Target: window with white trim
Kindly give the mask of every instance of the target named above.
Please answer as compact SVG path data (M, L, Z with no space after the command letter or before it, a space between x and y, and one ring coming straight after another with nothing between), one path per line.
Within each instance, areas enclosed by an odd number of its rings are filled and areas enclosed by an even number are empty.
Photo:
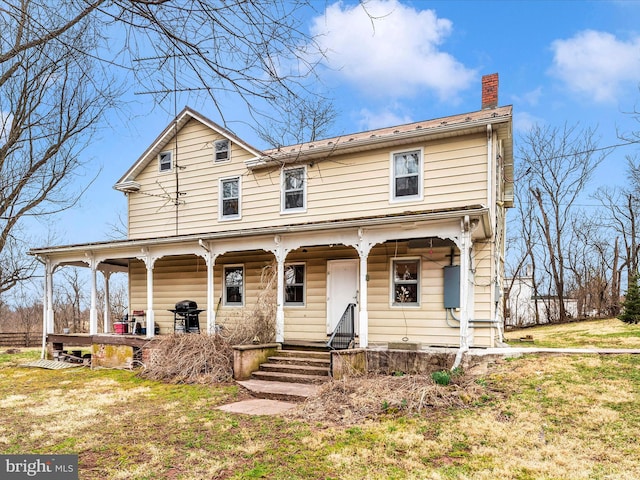
M305 285L305 264L290 264L285 266L284 278L285 284L285 305L304 305Z
M423 196L423 183L422 179L423 163L422 149L409 151L392 153L391 176L392 181L391 190L391 201L416 200L420 200Z
M214 142L214 163L224 162L230 159L230 142L227 138L222 140L218 140Z
M240 265L241 266L224 266L224 304L232 306L243 306L244 290L244 267Z
M282 193L281 204L282 212L291 212L304 211L306 207L306 167L302 167L292 168L283 170L282 179Z
M231 177L231 178L220 179L220 197L219 206L220 204L219 219L222 220L238 219L241 217L240 210L241 189L240 184L240 177Z
M420 259L394 259L392 262L392 292L393 298L391 303L395 306L414 306L419 305L420 291L420 284L419 280L420 276Z
M165 152L161 152L158 156L159 172L167 172L172 170L172 152L167 151Z

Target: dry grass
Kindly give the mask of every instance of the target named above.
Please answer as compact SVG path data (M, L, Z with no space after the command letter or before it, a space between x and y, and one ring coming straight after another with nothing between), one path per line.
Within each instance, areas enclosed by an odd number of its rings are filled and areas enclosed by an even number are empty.
M210 335L203 333L198 335L186 334L177 334L164 337L153 350L150 360L143 367L140 375L149 379L174 383L196 383L209 384L230 382L233 377L233 345L244 344L255 342L269 342L275 340L275 283L278 278L274 263L263 268L261 279L261 290L253 307L249 310L245 310L234 322L227 325L218 333Z
M459 375L453 377L449 386L437 385L429 375L406 375L400 376L378 375L370 375L361 377L348 377L342 380L331 381L321 386L318 395L309 399L299 408L289 414L290 417L315 422L319 421L342 425L352 425L384 417L390 418L399 416L430 415L452 408L467 408L487 401L494 394L489 392L483 382L469 376Z
M81 480L125 479L130 480L169 479L193 480L212 479L360 479L364 478L504 480L583 479L620 480L640 478L640 465L637 461L637 439L640 435L640 357L631 355L581 355L544 357L529 355L491 364L480 377L457 376L449 386L434 385L430 377L417 376L360 378L325 386L320 396L300 405L297 412L287 418L228 414L215 407L239 399L237 386L170 384L144 379L129 371L80 368L56 371L15 367L15 358L0 357L0 453L78 453Z
M640 326L627 324L615 318L610 319L583 321L565 324L544 325L505 332L505 337L509 343L523 347L532 346L559 348L609 348L640 349ZM520 342L521 338L529 335L533 338L534 342Z

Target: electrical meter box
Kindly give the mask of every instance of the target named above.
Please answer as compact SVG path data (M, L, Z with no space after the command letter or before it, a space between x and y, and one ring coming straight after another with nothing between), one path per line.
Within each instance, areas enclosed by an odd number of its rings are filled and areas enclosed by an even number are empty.
M445 267L444 268L444 308L448 309L451 308L460 308L460 265L450 265Z

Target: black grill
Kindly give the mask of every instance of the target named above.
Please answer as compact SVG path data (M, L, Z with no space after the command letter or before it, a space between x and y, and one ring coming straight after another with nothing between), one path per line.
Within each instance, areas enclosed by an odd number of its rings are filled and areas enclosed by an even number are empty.
M170 310L174 315L174 333L200 333L199 324L199 315L203 310L197 308L197 304L195 301L187 300L183 300L175 303L175 309Z

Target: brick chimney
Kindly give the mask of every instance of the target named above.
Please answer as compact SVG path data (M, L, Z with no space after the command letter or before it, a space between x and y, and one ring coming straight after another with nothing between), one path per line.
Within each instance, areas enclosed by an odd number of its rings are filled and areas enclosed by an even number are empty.
M498 103L498 72L493 74L482 76L482 110L497 107Z

